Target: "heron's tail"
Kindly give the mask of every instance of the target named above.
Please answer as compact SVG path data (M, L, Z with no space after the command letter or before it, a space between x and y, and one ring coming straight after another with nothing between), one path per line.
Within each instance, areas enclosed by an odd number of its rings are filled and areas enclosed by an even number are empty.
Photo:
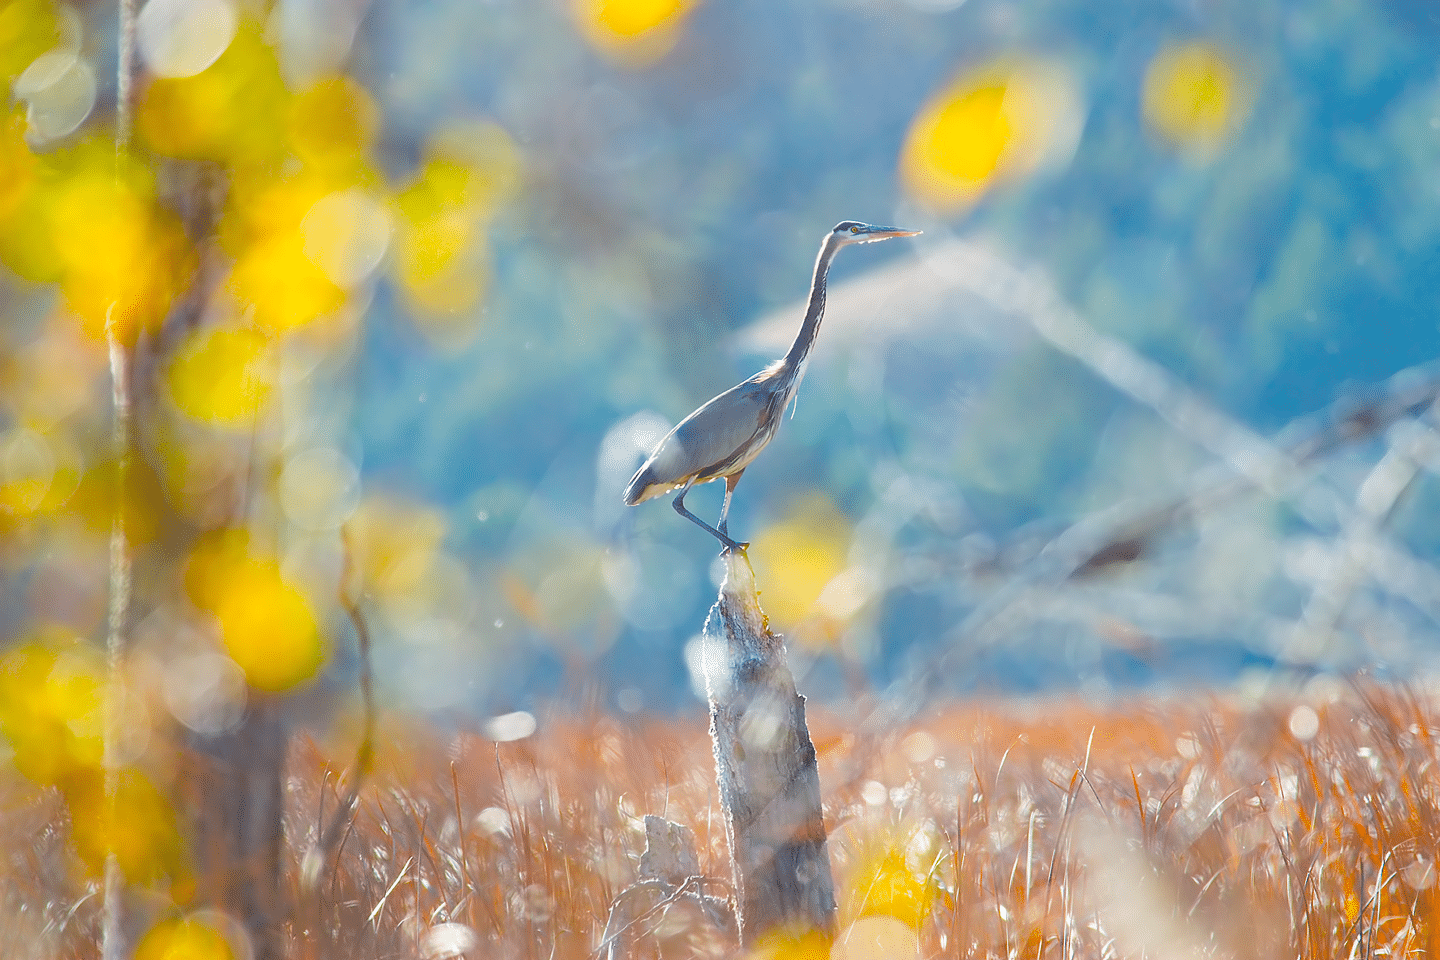
M648 462L637 471L624 492L625 503L630 506L635 506L647 498L647 489L655 483L655 476L651 466Z

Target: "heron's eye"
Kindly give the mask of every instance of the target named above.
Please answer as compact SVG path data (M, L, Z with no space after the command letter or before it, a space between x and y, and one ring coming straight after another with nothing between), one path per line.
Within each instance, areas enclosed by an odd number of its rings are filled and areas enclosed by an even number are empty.
M860 225L853 225L849 228L849 232L853 234L857 234L860 230Z

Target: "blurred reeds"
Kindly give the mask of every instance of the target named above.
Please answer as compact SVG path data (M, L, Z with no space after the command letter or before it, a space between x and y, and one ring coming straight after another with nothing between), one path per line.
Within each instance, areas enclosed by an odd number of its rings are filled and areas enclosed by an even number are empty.
M831 957L1432 957L1437 947L1436 865L1440 836L1437 712L1427 694L1391 687L1313 683L1304 696L1146 699L1100 708L1076 702L958 704L927 712L921 723L873 737L857 732L853 714L811 705L840 903L841 937ZM287 952L294 957L596 957L611 905L636 879L646 814L659 814L693 829L708 892L724 892L730 873L707 733L702 721L558 713L526 739L506 743L394 721L382 730L374 782L366 788L336 858L307 877L301 867L340 791L344 751L301 738L291 750L286 826ZM0 931L9 956L93 957L99 925L97 897L75 892L66 845L63 803L7 781ZM633 957L725 957L738 949L693 903L679 898L670 908L638 913L628 931ZM799 939L776 943L768 956L825 956L819 944Z

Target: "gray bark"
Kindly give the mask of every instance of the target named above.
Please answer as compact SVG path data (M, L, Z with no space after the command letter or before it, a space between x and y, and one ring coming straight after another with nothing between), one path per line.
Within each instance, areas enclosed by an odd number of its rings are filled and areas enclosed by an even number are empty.
M283 955L282 926L286 911L281 882L283 791L286 732L275 705L258 696L253 699L239 727L214 737L196 737L184 760L189 769L182 770L182 788L194 792L182 808L193 812L190 836L197 875L197 901L220 907L243 924L250 938L255 960L281 960Z
M766 932L817 930L833 937L835 924L834 889L822 812L816 754L805 723L804 698L797 694L781 639L770 632L755 591L753 572L742 553L726 553L727 575L704 627L704 657L718 785L733 862L736 910L742 946L753 947Z

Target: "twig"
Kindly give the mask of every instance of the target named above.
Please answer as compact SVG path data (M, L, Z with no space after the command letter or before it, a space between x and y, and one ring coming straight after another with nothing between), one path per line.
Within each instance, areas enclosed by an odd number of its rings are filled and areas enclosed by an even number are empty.
M339 594L340 603L350 619L356 634L359 657L359 683L362 701L362 728L353 771L348 787L311 855L323 858L314 866L321 867L331 857L343 831L350 822L364 781L373 768L375 715L370 631L361 606L361 594L354 566L353 549L348 526L341 526L343 561ZM319 870L313 876L318 882Z
M695 899L703 905L707 898L698 889L708 878L696 875L685 878L676 888L663 879L639 880L621 892L612 906L601 942L591 954L591 958L597 958L613 949L623 935L658 912L666 909L683 898ZM631 919L611 933L611 928L629 897L646 890L669 893L664 898L643 913Z
M113 822L116 787L115 741L118 731L118 704L120 669L123 652L123 632L129 604L130 572L124 520L124 500L131 410L126 351L116 328L115 307L113 302L107 312L105 327L112 386L112 453L115 458L115 500L113 506L110 551L107 656L109 688L104 749L105 795L108 816ZM118 177L120 155L128 149L132 124L131 95L136 46L136 0L118 0L117 100L115 142ZM114 850L107 852L103 888L103 922L101 952L102 960L118 960L128 952L124 940L121 898L123 880Z
M125 520L125 502L128 473L131 404L127 353L116 328L113 303L107 314L105 330L108 347L112 392L112 422L111 445L115 468L109 552L109 598L107 644L108 680L106 730L104 745L105 797L108 818L113 822L117 780L116 744L120 722L121 674L125 649L124 634L130 598L131 576ZM103 924L101 957L105 960L119 960L126 952L121 901L123 881L115 853L111 849L106 856L103 893Z

